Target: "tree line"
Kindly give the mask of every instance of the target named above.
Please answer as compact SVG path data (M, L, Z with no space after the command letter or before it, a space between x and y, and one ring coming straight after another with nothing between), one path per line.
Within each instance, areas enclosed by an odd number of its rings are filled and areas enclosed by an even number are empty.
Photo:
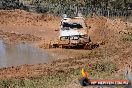
M20 0L26 4L27 1L29 5L30 4L29 8L31 6L32 6L36 7L36 11L39 12L52 14L57 15L68 14L66 15L72 16L72 15L74 16L79 12L86 16L89 15L93 14L107 16L132 16L132 0Z
M74 16L78 14L76 13L81 13L86 16L89 16L94 14L98 15L109 16L132 16L132 0L1 0L0 2L4 8L5 9L12 9L10 8L17 9L15 8L20 9L18 8L23 9L28 11L32 11L40 13L44 13L56 15L62 16L63 14L67 14L69 16Z
M72 5L80 7L85 7L83 6L88 7L86 6L91 7L100 7L104 8L117 9L132 9L132 0L20 0L23 1L30 1L30 4L38 5L43 4L49 3L52 4L58 4L64 6Z

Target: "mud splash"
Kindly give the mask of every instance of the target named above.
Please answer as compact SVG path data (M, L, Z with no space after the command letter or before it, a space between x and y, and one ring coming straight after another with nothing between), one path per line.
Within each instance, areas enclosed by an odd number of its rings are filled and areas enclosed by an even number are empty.
M45 51L44 51L36 47L31 44L32 45L25 43L27 44L20 43L22 44L7 44L3 42L5 41L0 40L0 68L4 67L17 66L18 66L26 64L35 64L42 63L46 63L50 61L49 58L48 52L47 54Z

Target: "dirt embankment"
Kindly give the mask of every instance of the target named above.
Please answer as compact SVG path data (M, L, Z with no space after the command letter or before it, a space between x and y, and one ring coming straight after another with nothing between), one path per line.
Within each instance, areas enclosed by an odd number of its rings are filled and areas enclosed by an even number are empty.
M59 23L60 19L59 17L55 17L50 15L38 14L34 13L26 12L22 10L12 10L6 11L2 10L4 11L0 11L0 30L1 30L8 32L23 34L29 34L40 37L44 37L42 38L48 40L53 40L57 38L57 32L53 31L59 28Z
M120 69L125 69L123 68L127 65L131 65L132 64L132 60L129 58L132 58L131 49L132 51L131 45L131 41L125 42L123 40L124 37L129 36L130 39L132 32L132 27L131 25L132 23L127 22L123 21L120 19L114 19L114 20L104 17L95 17L93 18L87 19L86 24L91 27L89 30L89 34L91 38L92 41L96 43L100 43L104 41L105 43L105 45L99 47L99 51L102 52L104 52L104 56L114 61Z
M30 42L41 41L42 39L43 38L39 37L29 34L19 34L7 32L5 32L1 30L0 31L0 38L2 39L7 43L13 43L24 42L22 43L26 42Z
M116 37L120 35L119 33L121 32L125 33L129 33L128 32L127 28L128 30L131 26L132 25L128 22L125 22L120 19L116 19L114 20L104 17L92 17L94 18L90 18L86 19L86 24L89 28L90 27L88 34L90 37L92 41L92 42L97 43L99 43L107 41L111 42L113 41L109 41L114 39L115 41L114 37L116 36Z

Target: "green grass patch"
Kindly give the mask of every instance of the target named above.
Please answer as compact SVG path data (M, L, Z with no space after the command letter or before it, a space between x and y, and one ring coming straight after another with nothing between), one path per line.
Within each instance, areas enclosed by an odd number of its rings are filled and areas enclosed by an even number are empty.
M125 42L130 41L132 41L132 34L130 35L128 35L122 38L124 39L121 39Z
M118 86L115 88L127 88L124 86Z
M0 80L0 88L54 88L52 87L56 88L60 86L67 85L65 84L70 82L70 78L69 75L61 74L56 74L58 75L46 76L42 76L37 78L23 79L19 79L5 80Z

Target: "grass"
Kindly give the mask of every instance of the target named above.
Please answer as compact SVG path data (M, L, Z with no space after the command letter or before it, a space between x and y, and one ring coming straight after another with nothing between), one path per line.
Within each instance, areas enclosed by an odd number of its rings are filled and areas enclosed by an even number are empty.
M67 85L65 84L69 82L68 81L70 82L70 80L68 76L63 74L56 74L58 75L48 76L44 76L36 78L24 79L19 79L5 80L0 80L0 88L51 88L56 87L57 88L59 86Z
M54 75L41 76L39 77L34 78L18 79L14 79L0 80L0 88L56 88L61 87L70 83L74 77L81 77L80 70L78 69L74 69L76 70L73 70L67 74L68 73L58 73Z
M55 88L62 87L62 86L70 84L72 80L74 80L78 78L78 79L82 77L81 74L81 69L79 68L77 69L73 69L68 73L58 73L54 75L42 76L36 78L20 79L4 80L0 80L0 88ZM106 62L102 62L93 64L91 68L89 67L84 67L85 70L89 72L89 73L92 78L96 77L95 78L98 76L100 78L104 78L111 75L113 71L114 72L116 69L115 63L114 65L112 62L107 63L109 62L107 60ZM119 88L123 88L121 87L116 87ZM79 86L79 81L78 84Z
M126 36L121 40L125 41L123 42L132 41L132 33L130 36L130 34Z

